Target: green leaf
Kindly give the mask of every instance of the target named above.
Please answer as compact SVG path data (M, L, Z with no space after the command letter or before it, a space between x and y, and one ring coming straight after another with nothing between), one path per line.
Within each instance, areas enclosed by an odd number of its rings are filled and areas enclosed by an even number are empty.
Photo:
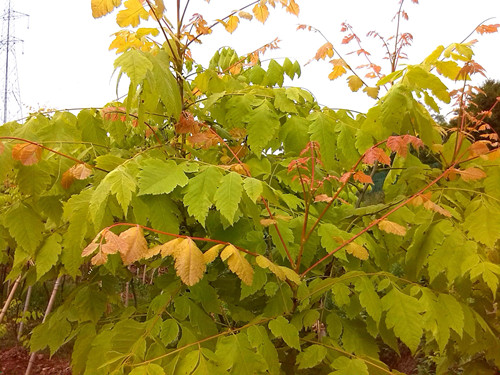
M316 141L320 146L320 152L322 157L322 161L326 169L331 169L335 164L335 149L331 146L336 144L337 135L335 133L335 120L326 114L321 112L314 112L307 118L310 122L309 131L311 141Z
M80 323L85 322L90 320L94 323L96 323L104 313L106 311L107 303L107 298L105 294L93 285L91 286L85 286L81 289L78 292L73 303L75 308L78 310L78 320Z
M382 298L383 309L387 312L385 320L387 328L392 328L394 332L410 349L414 353L419 345L423 332L423 322L420 314L423 310L418 300L401 292L394 287L389 293Z
M38 251L36 255L35 262L36 271L37 277L37 281L51 269L57 262L62 251L61 244L62 239L60 235L56 233L54 233L46 239L44 243Z
M489 247L493 248L496 242L500 237L500 211L489 209L487 205L481 204L478 203L470 206L468 212L470 212L465 219L464 225L464 229L468 231L469 237L484 244Z
M103 181L103 183L109 184L111 191L116 197L118 202L122 208L125 216L127 215L129 205L132 199L132 194L135 193L136 187L136 182L134 177L121 165L108 174Z
M68 227L63 236L61 260L67 272L72 276L76 276L79 268L84 260L81 256L82 251L85 246L83 242L88 230L89 224L90 211L92 208L90 203L94 196L94 190L83 190L80 194L74 195L65 203L63 216L65 220L69 221Z
M500 265L489 262L481 262L470 269L470 276L472 280L477 279L481 274L482 279L488 286L491 290L493 294L493 298L495 299L498 287L500 275Z
M137 367L136 367L128 374L131 375L165 375L165 373L162 367L156 364L151 363L149 364Z
M169 58L166 52L161 49L156 56L149 54L147 55L153 65L152 74L147 77L148 80L152 88L152 92L154 96L158 95L163 103L167 114L172 116L178 121L182 107L182 100L180 96L179 87L177 82L169 67Z
M188 213L204 226L208 212L213 203L214 197L220 182L222 176L220 170L215 167L209 167L189 180L184 197L184 203L187 207Z
M382 305L379 297L372 282L369 278L365 277L360 277L355 282L355 288L359 293L359 300L361 304L366 310L368 314L372 317L377 324L378 324L381 318L382 312Z
M287 345L300 351L299 333L296 327L288 322L288 320L281 316L269 322L268 326L274 336L283 338L283 339Z
M35 196L41 194L47 187L51 182L51 177L49 173L41 166L38 163L37 165L27 166L20 167L17 177L18 182L20 191L25 194Z
M409 66L403 80L408 86L413 89L424 90L430 90L432 94L442 101L446 103L450 103L450 96L445 85L441 81L438 77L423 68L423 67L417 65L415 66Z
M179 327L175 319L166 319L161 325L161 330L160 337L163 344L167 346L175 340L176 340L179 334Z
M277 350L272 342L269 337L266 328L261 326L254 325L247 328L247 333L249 341L252 347L256 348L257 350L263 357L267 363L268 367L267 371L272 375L280 375L280 364Z
M263 192L263 185L262 181L259 180L254 178L249 177L244 179L243 186L244 188L246 193L251 200L255 203L256 203L258 199L259 199Z
M255 352L251 346L247 336L245 333L239 333L229 336L220 338L217 343L216 355L220 358L220 363L223 369L227 370L231 369L232 374L245 375L252 375L266 371L267 365L261 354Z
M22 247L26 252L34 257L36 249L42 240L42 233L45 227L43 222L37 213L30 207L20 204L16 204L4 215L3 222L8 229L10 234L14 239L18 245Z
M368 369L364 361L357 358L337 357L330 365L338 370L336 370L328 375L369 375Z
M280 125L279 120L277 115L267 102L266 102L253 109L249 115L247 129L248 137L247 142L253 153L257 155L260 158L262 151L266 149L270 141L275 137Z
M282 139L286 153L291 153L297 156L305 148L307 143L309 140L307 135L309 122L307 120L301 117L292 115L285 123L280 130L280 139Z
M131 85L136 86L146 78L147 73L153 69L153 65L145 55L145 54L137 49L133 48L125 52L115 60L114 65L115 69L121 67L120 74L125 73L130 79Z
M146 159L140 166L141 170L138 175L139 193L138 195L151 194L167 194L173 191L178 186L185 186L189 181L183 170L183 168L172 160L164 161L157 159Z
M221 179L220 184L214 196L215 205L222 215L228 220L231 225L234 221L235 215L238 209L238 206L242 196L243 189L241 176L235 172L230 172Z
M280 87L283 85L284 77L284 70L282 66L273 59L272 58L269 64L266 77L267 77L267 83L269 86L273 86L277 83Z
M339 339L342 332L342 322L338 315L334 313L330 313L327 317L326 319L327 329L328 334L331 338L335 340Z
M298 354L297 358L297 362L299 365L298 370L302 369L315 367L322 362L326 355L327 351L325 347L321 345L314 344L306 348L305 350Z

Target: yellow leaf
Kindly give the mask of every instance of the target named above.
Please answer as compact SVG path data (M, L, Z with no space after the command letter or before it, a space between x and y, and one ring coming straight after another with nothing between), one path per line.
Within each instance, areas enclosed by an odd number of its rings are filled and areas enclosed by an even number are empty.
M99 18L110 13L117 7L121 5L121 0L91 0L91 2L92 16L95 18Z
M359 259L364 260L368 259L369 254L367 250L362 246L354 242L350 242L346 247L346 251L354 256Z
M175 238L175 239L158 246L161 253L162 257L168 256L172 256L175 258L177 252L179 248L179 246L184 239L185 238Z
M498 158L500 158L500 148L498 148L493 151L487 154L481 156L481 158L485 159L486 160L495 160Z
M203 276L206 270L206 266L203 254L196 245L190 238L186 238L180 243L178 251L175 252L175 265L176 273L186 285L191 286L196 284Z
M478 168L474 167L471 167L464 170L457 170L455 171L459 173L463 180L467 182L481 179L487 177L487 174L482 170Z
M225 246L227 245L223 244L219 244L212 247L204 253L203 254L205 263L207 264L213 262L219 254L220 250Z
M245 284L251 286L253 281L253 277L254 271L250 264L241 253L237 248L230 244L223 250L220 256L223 261L227 260L228 265L230 270L236 274Z
M126 0L125 5L126 9L120 11L117 16L117 22L120 27L125 27L130 26L134 27L138 26L140 22L140 18L147 20L149 17L149 13L144 9L143 5L140 0Z
M259 267L268 269L273 273L281 280L285 280L286 276L285 272L278 266L273 263L267 258L261 255L260 255L256 257L256 262Z
M233 15L229 17L228 21L224 24L225 28L229 33L233 33L236 29L239 23L239 18L236 16Z
M348 85L353 92L357 92L363 85L363 81L357 76L355 75L353 75L347 78L348 82Z
M124 264L124 265L128 265L140 259L144 258L148 251L147 243L143 235L142 230L139 226L135 226L119 234L119 238L125 241L127 245L127 249L120 249L120 255Z
M368 96L374 99L377 99L380 88L379 86L375 87L365 87L363 90L363 92L367 93Z
M238 14L240 17L248 20L252 20L253 18L253 16L249 13L244 11L240 11Z
M331 81L341 76L346 73L346 69L345 67L347 66L343 59L334 59L330 61L334 66L332 71L329 75L328 77Z
M165 10L165 6L163 0L154 0L155 4L156 5L153 5L151 10L150 11L151 16L156 17L159 19L161 19L163 14Z
M298 16L300 9L298 5L296 4L294 0L290 0L290 2L286 8L286 10L287 12L295 15Z
M403 226L394 222L387 220L383 220L377 224L380 230L397 235L403 236L406 235L406 228Z
M259 3L255 5L252 11L257 19L258 20L263 23L267 20L269 13L267 6L264 4Z
M301 284L301 280L299 275L293 270L287 267L281 266L279 266L279 267L284 274L285 274L287 279L293 282L298 285L300 285Z

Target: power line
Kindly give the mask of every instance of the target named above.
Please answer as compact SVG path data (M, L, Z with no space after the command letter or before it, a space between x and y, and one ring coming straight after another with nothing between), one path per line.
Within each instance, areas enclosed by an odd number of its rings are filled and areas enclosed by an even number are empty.
M24 13L18 12L12 9L11 4L11 0L8 0L6 8L1 17L2 23L2 38L0 41L0 51L2 54L2 59L5 63L4 70L5 74L4 81L4 86L1 93L2 97L1 103L3 103L3 123L7 122L11 118L22 117L22 102L21 102L17 68L16 49L16 45L24 41L15 36L15 20L29 16Z

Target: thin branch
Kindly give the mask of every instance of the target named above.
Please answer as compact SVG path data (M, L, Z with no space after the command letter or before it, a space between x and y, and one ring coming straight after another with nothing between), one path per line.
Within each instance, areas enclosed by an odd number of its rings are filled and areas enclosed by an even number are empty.
M16 140L32 144L37 146L48 151L56 154L73 161L79 164L82 164L89 167L93 169L99 170L104 172L109 173L109 171L89 164L81 160L60 152L43 145L37 142L29 140L23 138L6 136L0 136L0 140L3 139Z

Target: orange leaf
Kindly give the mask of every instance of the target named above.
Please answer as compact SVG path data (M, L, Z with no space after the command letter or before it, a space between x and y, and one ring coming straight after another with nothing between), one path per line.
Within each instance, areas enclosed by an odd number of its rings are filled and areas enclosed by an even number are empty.
M134 262L140 259L144 258L148 251L147 243L143 235L142 230L139 226L135 226L119 234L119 238L123 240L127 245L127 249L119 248L120 254L124 265L129 265Z
M357 171L359 172L354 173L353 178L355 180L362 183L366 183L373 184L373 180L372 180L371 176L367 175L361 171Z
M488 33L492 33L497 32L499 27L500 27L500 24L492 24L490 25L481 25L476 28L476 31L481 34Z
M264 4L263 4L257 3L252 10L254 14L258 21L265 23L269 15L269 12L267 6Z
M298 16L300 9L298 5L296 4L294 0L290 0L290 2L286 8L286 10L287 12L295 15Z
M96 266L104 264L108 261L107 260L108 255L102 252L98 252L91 260L91 264Z
M238 14L240 17L248 20L252 20L253 16L249 13L244 11L240 11Z
M79 180L83 180L89 177L92 173L92 169L91 169L86 165L82 163L80 163L75 165L68 170L73 176L74 177Z
M109 230L104 233L104 238L106 239L106 243L101 246L101 251L107 254L116 254L114 253L126 254L128 251L128 244L125 240Z
M423 205L425 209L433 211L438 213L446 217L450 217L452 216L450 212L430 200L427 200Z
M12 150L12 157L15 159L20 161L23 165L28 166L33 165L39 162L41 158L42 154L42 148L36 144L26 143L21 143L15 145Z
M327 42L318 49L316 53L315 58L316 60L325 59L326 57L327 56L331 58L331 56L332 58L334 53L332 44L329 42Z
M383 220L377 224L380 230L397 235L402 236L406 235L407 230L404 226L388 220Z
M69 189L72 184L75 180L74 176L73 176L69 170L62 174L61 180L61 184L64 189Z
M87 246L86 246L82 252L81 256L84 257L85 257L94 253L97 248L99 247L99 243L92 242Z
M271 225L277 224L277 221L273 219L267 218L265 219L261 219L260 222L261 225L267 227Z
M464 170L460 170L456 169L455 171L460 174L463 180L467 182L481 179L487 177L487 174L482 170L478 168L474 167L471 167Z
M314 202L330 202L333 198L328 196L327 194L322 194L315 196Z
M383 164L390 165L391 161L389 156L381 149L377 147L371 147L365 154L363 160L366 164L368 164L372 165L377 161L381 162Z
M489 149L486 141L478 141L474 143L469 147L469 150L473 156L477 156L487 154L489 151Z
M400 136L390 136L387 141L387 147L392 151L403 157L406 157L407 153L407 142L405 142L404 138Z

